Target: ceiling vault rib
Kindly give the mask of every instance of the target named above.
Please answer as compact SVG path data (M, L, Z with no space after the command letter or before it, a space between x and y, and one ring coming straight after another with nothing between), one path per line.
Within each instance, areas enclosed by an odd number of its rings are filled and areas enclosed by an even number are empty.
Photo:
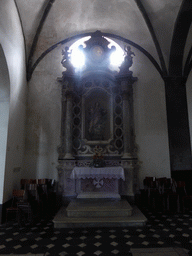
M185 72L185 68L187 71L187 68L190 63L191 58L192 54L192 45L191 47L188 54L185 64L184 69L184 74Z
M147 13L144 7L141 2L141 0L135 0L136 3L138 7L141 12L146 23L153 40L158 54L162 69L163 75L166 76L168 75L168 73L165 63L164 58L162 53L161 48L155 33L151 22Z
M189 51L187 59L185 64L184 71L183 73L182 71L182 67L184 51L187 38L190 26L191 26L192 20L192 1L187 0L183 0L175 24L175 28L174 28L172 40L170 52L169 69L169 75L172 76L178 76L182 77L183 76L186 80L191 70L192 63L189 60L191 56L192 52L191 53L192 50Z
M32 75L32 60L36 47L41 31L47 17L51 9L52 5L55 1L56 0L49 0L49 1L46 7L42 17L41 19L35 35L33 40L29 55L28 59L27 68L27 80L29 81Z
M187 67L186 72L185 70L184 76L186 79L186 81L192 69L192 62L191 60Z
M184 72L183 73L184 77L188 78L190 72L192 67L192 61L190 61L192 54L192 45L191 47L187 57L184 68Z

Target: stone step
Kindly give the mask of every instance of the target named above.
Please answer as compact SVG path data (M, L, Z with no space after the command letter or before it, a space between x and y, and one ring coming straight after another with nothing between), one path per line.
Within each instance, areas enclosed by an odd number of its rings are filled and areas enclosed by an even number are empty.
M141 227L145 225L147 220L147 219L139 209L135 206L133 206L133 211L131 216L127 217L86 217L76 218L72 217L72 218L67 216L67 212L65 207L61 207L61 208L54 218L53 220L54 226L54 228L79 228L106 227L136 227Z
M67 212L67 216L71 218L75 218L88 217L88 218L95 217L127 217L132 215L132 208L129 203L125 200L111 199L75 199L74 201L70 202L66 210Z

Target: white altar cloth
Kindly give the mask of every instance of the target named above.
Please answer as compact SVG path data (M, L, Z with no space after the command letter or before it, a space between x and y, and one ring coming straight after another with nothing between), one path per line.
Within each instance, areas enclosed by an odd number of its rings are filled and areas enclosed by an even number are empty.
M124 170L123 167L119 166L114 166L116 167L104 167L100 168L90 167L74 167L74 169L72 171L70 178L73 179L87 179L85 178L91 179L89 178L95 179L99 178L116 179L121 179L125 180Z

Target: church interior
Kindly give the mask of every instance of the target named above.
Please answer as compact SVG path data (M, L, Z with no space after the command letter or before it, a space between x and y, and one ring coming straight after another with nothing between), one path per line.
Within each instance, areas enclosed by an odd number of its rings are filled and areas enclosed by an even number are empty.
M0 224L0 234L5 240L0 243L0 254L22 253L31 253L43 255L144 255L146 247L154 255L153 249L163 247L165 251L158 251L159 255L187 255L192 252L192 232L190 227L192 218L192 161L191 148L192 126L192 45L192 2L188 0L89 0L32 0L1 0L0 5ZM104 239L109 245L107 249L103 243ZM24 244L27 240L31 242L30 246ZM56 253L56 243L60 251Z

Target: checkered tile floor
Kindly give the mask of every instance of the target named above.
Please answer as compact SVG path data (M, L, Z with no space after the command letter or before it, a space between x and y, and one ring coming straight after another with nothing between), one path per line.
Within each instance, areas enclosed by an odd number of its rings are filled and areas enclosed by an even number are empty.
M141 209L148 219L147 225L143 227L113 228L94 228L72 229L54 229L52 219L46 220L42 220L34 225L26 225L23 227L19 227L17 223L8 223L7 226L3 225L0 226L0 254L15 254L13 255L32 253L30 254L58 255L62 256L67 255L88 256L109 255L130 256L132 255L130 251L131 248L150 248L173 247L177 247L184 248L189 255L192 255L192 211L185 214L170 214L154 213L150 212L146 209Z

